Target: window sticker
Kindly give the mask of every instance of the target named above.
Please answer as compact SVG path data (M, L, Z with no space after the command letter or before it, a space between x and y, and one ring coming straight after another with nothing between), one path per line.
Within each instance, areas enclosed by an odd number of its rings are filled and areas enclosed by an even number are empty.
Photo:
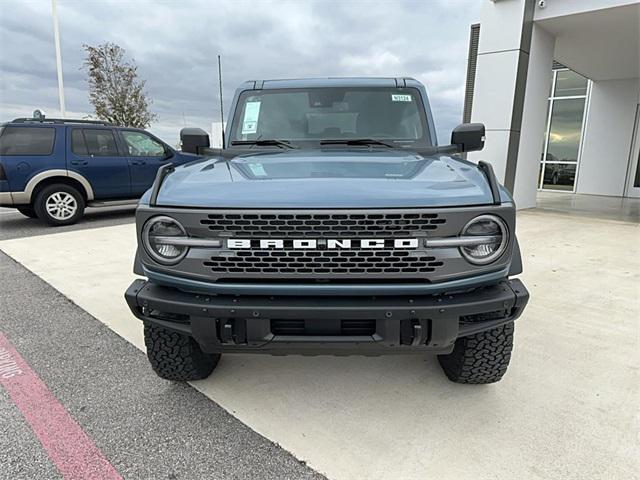
M249 166L250 169L255 176L267 176L267 174L262 164L260 163L250 163Z
M253 134L257 132L257 126L259 115L261 103L260 101L255 101L251 102L246 102L242 127L241 134Z
M410 102L412 101L412 97L411 95L401 94L392 94L391 97L393 102Z

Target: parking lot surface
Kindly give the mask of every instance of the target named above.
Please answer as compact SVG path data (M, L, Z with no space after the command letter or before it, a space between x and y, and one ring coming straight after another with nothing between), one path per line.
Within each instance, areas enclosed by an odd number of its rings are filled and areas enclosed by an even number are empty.
M187 429L170 421L196 426L192 447L196 449L220 418L205 415L223 415L244 434L271 440L317 471L335 479L369 478L544 479L633 479L640 470L637 432L639 428L638 399L640 394L638 341L640 310L640 227L636 224L530 211L520 213L518 230L525 266L523 280L531 292L531 303L517 324L514 357L506 377L498 384L478 387L448 383L434 357L417 355L370 358L237 356L227 354L209 379L193 383L194 389L157 380L142 355L110 331L142 349L141 325L129 312L121 295L134 277L130 270L135 244L133 225L129 224L1 241L0 248L80 307L72 306L86 320L69 321L56 302L49 308L44 294L35 302L26 296L10 312L10 337L17 347L33 329L28 322L46 327L42 343L53 342L58 355L68 355L56 362L40 344L25 353L50 386L65 385L78 376L90 391L70 391L61 400L75 409L88 398L103 398L92 417L105 420L101 427L88 423L98 445L118 470L136 460L133 455L122 461L117 458L116 438L130 446L149 423L161 426L168 422L171 433L159 441L164 448L187 435ZM79 350L89 340L94 347L83 357L86 363L64 370L70 351ZM234 454L209 443L208 449L229 464L236 462ZM282 450L275 450L283 456L278 468L303 468ZM251 460L240 464L237 478L251 478ZM131 429L109 416L123 408ZM26 320L36 304L44 305L38 321ZM144 466L132 466L131 478L144 477ZM291 478L314 474L306 469L288 471ZM220 472L221 464L207 463L201 471ZM240 446L234 428L223 437ZM51 364L65 372L47 377ZM190 411L178 419L165 412ZM154 398L149 409L138 400ZM60 301L65 298L43 284ZM124 363L117 360L128 347ZM210 429L204 433L196 424L203 424ZM113 383L128 386L113 390ZM251 457L251 447L242 450Z
M151 373L144 354L54 289L8 257L0 252L1 331L118 472L123 478L154 479L234 478L319 479L323 477L305 466L284 450L255 432L190 386L161 380ZM0 477L9 479L62 478L53 462L8 394L0 386ZM64 436L67 428L54 430ZM112 478L101 474L90 478ZM82 475L65 478L87 478Z
M29 218L19 213L16 209L10 208L0 208L0 240L39 235L50 234L54 232L60 233L66 231L82 230L134 222L135 205L129 206L94 208L87 208L85 212L85 216L80 223L68 226L58 227L54 229L37 219Z

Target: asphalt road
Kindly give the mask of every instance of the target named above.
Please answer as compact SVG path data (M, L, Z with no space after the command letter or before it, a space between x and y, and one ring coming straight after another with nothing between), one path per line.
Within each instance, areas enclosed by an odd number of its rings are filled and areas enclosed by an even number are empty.
M153 374L143 353L121 338L43 281L4 254L0 252L0 330L88 435L120 474L126 479L188 479L205 478L228 479L317 479L324 478L275 444L256 433L190 386L161 380ZM27 423L9 397L0 386L0 477L13 479L60 478L59 474Z
M9 208L0 208L0 240L27 237L76 230L109 226L130 223L134 221L135 206L124 206L122 207L87 208L85 212L85 216L77 223L73 225L60 227L51 227L37 219L32 219L24 216L15 209Z

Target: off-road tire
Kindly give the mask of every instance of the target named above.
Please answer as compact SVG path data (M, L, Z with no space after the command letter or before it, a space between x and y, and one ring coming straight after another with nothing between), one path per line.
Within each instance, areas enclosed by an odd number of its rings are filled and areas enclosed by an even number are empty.
M144 336L148 359L157 375L164 379L176 381L189 381L207 378L215 368L220 358L220 354L208 354L203 352L195 340L191 337L159 326L145 321L144 326Z
M85 200L81 193L75 188L69 185L63 184L52 184L41 189L36 195L34 203L34 209L39 219L47 223L52 226L70 225L76 223L83 215L85 207ZM65 196L69 195L73 197L76 206L75 211L72 215L67 218L57 218L47 211L46 203L48 198L57 193L61 194Z
M505 374L510 361L513 344L514 324L509 323L502 326L470 336L460 338L456 340L453 352L447 355L439 355L438 360L446 375L452 382L470 384L487 384L499 381Z
M37 214L32 206L28 205L29 206L23 206L17 207L17 209L21 214L25 216L33 219L38 218Z

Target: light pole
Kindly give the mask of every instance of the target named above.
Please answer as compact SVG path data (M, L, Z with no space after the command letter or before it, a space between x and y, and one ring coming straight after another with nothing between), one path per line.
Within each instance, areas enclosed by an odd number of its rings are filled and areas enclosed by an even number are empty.
M54 37L56 56L57 75L59 95L59 101L61 114L61 118L66 118L63 78L61 54L59 30L57 12L57 0L52 0L52 12L54 32Z

